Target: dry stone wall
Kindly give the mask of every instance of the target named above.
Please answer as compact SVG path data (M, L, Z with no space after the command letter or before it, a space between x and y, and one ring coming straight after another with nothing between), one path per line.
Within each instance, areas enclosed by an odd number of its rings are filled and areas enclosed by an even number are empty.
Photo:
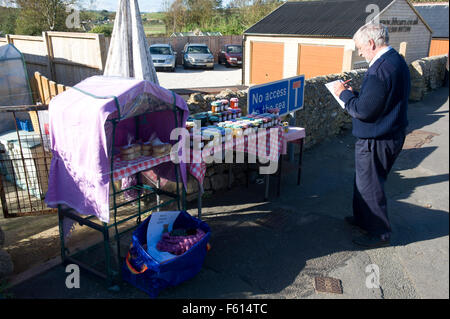
M426 93L435 89L443 86L444 84L446 73L448 74L448 55L442 55L440 56L436 56L420 59L415 61L410 64L411 84L411 90L410 101L421 101Z

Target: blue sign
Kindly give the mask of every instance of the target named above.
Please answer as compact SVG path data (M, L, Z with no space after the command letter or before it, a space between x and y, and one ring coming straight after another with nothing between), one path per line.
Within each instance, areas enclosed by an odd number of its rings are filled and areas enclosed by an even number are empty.
M261 114L265 113L270 109L276 108L280 109L280 115L285 115L303 108L304 98L304 93L305 77L303 75L278 81L250 87L248 94L248 114Z

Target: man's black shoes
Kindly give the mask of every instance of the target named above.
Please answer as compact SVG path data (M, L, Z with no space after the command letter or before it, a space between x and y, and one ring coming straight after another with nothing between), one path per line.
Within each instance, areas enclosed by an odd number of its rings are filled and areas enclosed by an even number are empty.
M362 234L362 235L353 239L353 243L354 243L360 246L368 248L372 248L385 247L390 245L390 240L384 240L377 236L370 235L367 231L361 228L356 222L354 216L346 216L344 219L346 223L358 229Z
M352 216L346 216L344 219L348 224L355 227L359 227L356 222L354 217Z
M390 245L390 240L384 240L379 237L375 236L367 235L363 235L353 239L353 243L354 243L360 246L368 248L373 248L386 247Z
M347 222L346 223L353 227L359 228L358 229L359 231L364 234L368 232L367 231L360 227L356 222L354 217L352 216L347 216L343 219Z

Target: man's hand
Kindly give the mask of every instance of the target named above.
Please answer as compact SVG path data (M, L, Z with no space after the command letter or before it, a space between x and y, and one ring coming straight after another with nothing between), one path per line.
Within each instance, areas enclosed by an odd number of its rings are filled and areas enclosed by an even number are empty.
M345 84L341 81L340 81L336 83L335 83L334 87L334 91L335 95L339 97L341 93L345 90L353 90L352 87L349 86Z

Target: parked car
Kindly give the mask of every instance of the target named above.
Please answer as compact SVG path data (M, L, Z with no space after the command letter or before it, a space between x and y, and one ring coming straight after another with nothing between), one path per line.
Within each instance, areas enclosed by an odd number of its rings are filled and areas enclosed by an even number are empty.
M189 43L185 45L183 52L183 65L185 69L193 67L199 67L203 68L214 69L214 57L210 50L206 44L191 44Z
M177 54L172 48L170 44L154 44L150 46L150 51L155 69L162 69L169 70L172 72L174 72L176 68L176 60Z
M219 64L225 64L226 67L235 66L242 66L242 45L228 44L223 47L219 54Z

